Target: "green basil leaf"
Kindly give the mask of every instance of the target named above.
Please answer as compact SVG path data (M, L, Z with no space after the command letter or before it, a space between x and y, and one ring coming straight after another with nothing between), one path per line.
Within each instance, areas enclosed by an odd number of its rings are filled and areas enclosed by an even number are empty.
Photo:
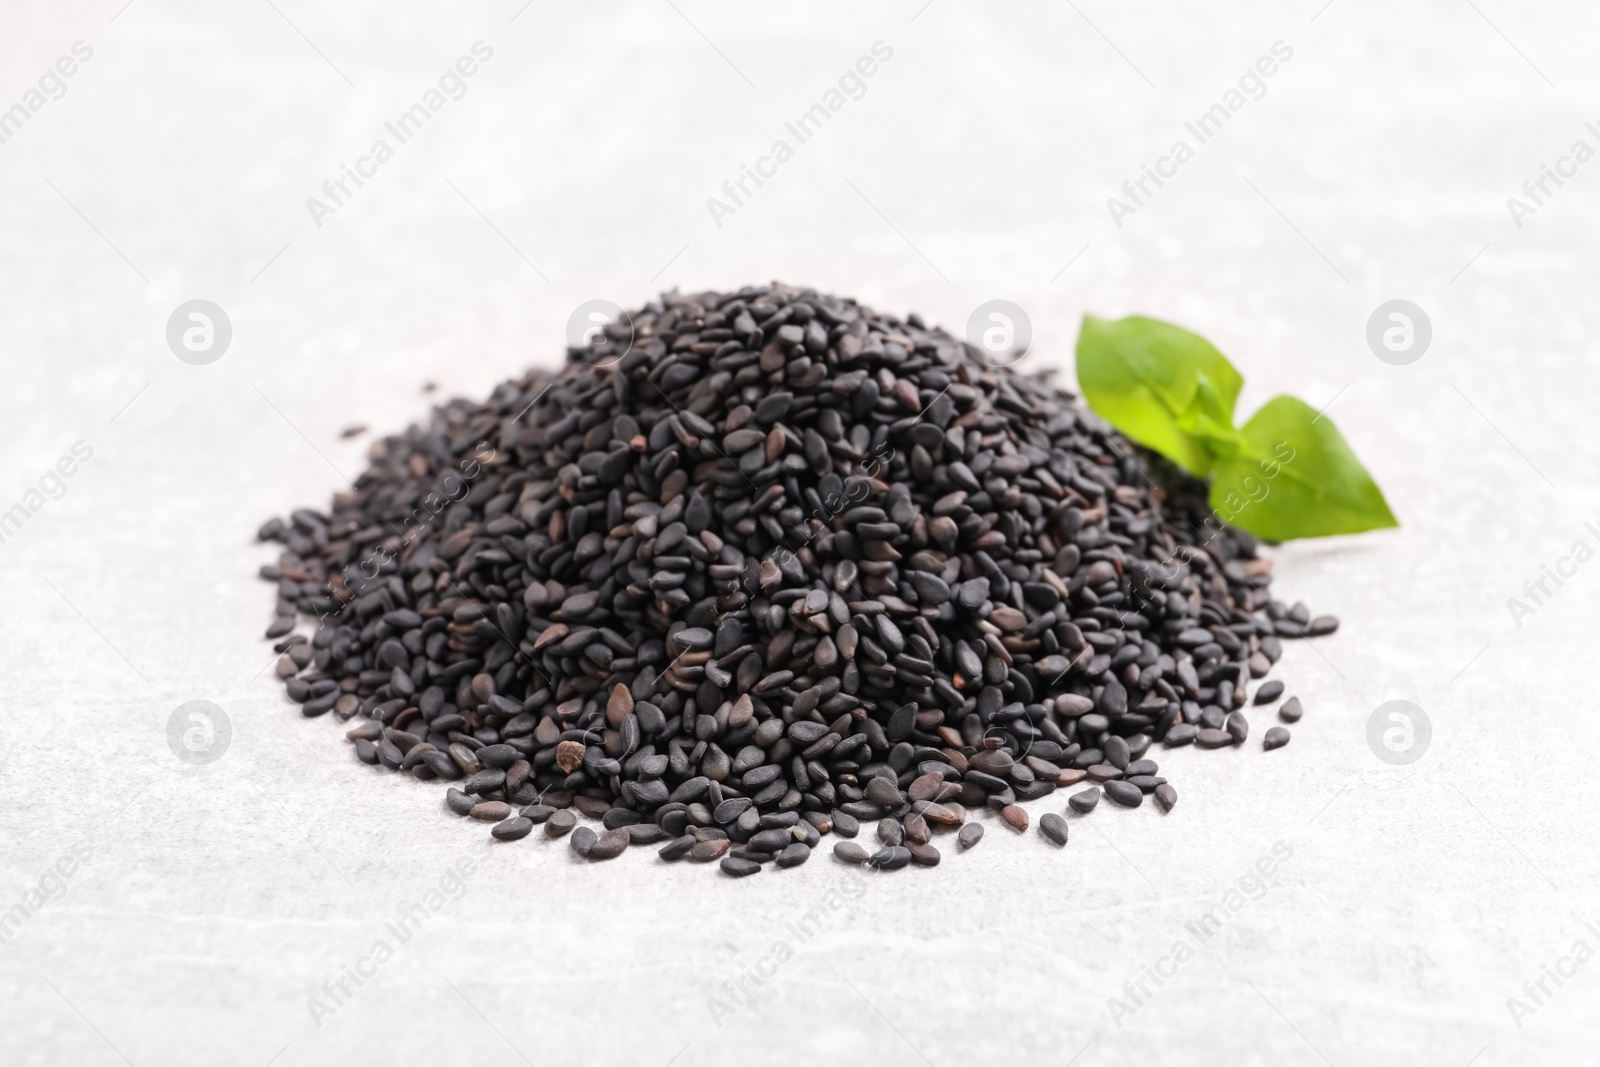
M1239 434L1233 427L1233 411L1243 379L1226 358L1204 338L1170 323L1137 315L1112 321L1085 314L1076 350L1077 376L1087 405L1129 438L1169 458L1194 475L1204 477L1212 468L1214 457L1234 455L1239 449Z
M1259 409L1240 431L1241 447L1236 455L1216 460L1209 500L1219 518L1265 539L1275 541L1353 533L1399 525L1380 490L1330 419L1294 397L1278 396Z

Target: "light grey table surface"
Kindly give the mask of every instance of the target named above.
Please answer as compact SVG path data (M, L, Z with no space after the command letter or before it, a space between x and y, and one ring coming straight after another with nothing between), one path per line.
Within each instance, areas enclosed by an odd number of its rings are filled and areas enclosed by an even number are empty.
M1585 563L1520 620L1506 604L1583 540L1599 548L1594 290L1600 163L1581 164L1518 220L1506 201L1583 141L1598 149L1593 5L1472 2L966 5L947 0L870 5L371 3L10 0L0 14L0 107L27 110L0 148L0 510L20 502L80 440L93 456L0 547L0 923L0 1063L148 1065L438 1063L623 1064L872 1063L1497 1064L1598 1062L1596 1000L1600 951L1592 623L1600 565ZM303 721L271 676L260 520L326 499L362 467L367 438L341 439L348 423L394 431L427 413L423 382L475 397L528 364L558 359L568 313L591 297L633 306L662 288L731 287L779 277L960 328L980 300L1007 297L1030 313L1036 363L1069 374L1078 317L1148 312L1204 332L1245 372L1244 413L1282 391L1324 406L1386 490L1402 529L1274 549L1279 594L1343 618L1336 637L1290 648L1278 673L1309 710L1287 749L1160 754L1182 797L1175 812L1098 810L1059 852L992 821L982 846L928 869L855 880L828 857L740 883L639 850L593 867L540 838L489 850L483 830L443 814L440 789L359 766L332 720ZM1280 40L1293 56L1120 227L1106 206ZM480 40L493 56L319 226L307 205ZM720 219L707 206L880 41L893 53L769 179ZM1369 313L1393 297L1416 301L1433 322L1432 347L1407 367L1379 362L1363 339ZM167 350L168 315L196 297L224 307L234 336L221 360L192 367ZM216 763L188 767L168 749L168 718L190 699L224 708L233 740ZM1392 698L1424 708L1432 744L1407 766L1382 762L1368 745L1368 717ZM388 927L464 858L474 875L403 944ZM93 54L58 84L45 73L80 40ZM745 1007L725 990L749 970L771 974ZM347 1000L324 990L350 967L370 972ZM1217 908L1221 929L1203 941L1190 927Z

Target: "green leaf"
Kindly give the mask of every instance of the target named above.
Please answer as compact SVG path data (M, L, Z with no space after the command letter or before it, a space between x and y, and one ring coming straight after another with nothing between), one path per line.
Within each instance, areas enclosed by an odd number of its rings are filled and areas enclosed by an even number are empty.
M1129 438L1169 458L1194 475L1204 477L1212 468L1214 457L1234 455L1239 449L1239 434L1233 427L1233 411L1243 379L1226 358L1204 338L1170 323L1137 315L1113 321L1085 314L1076 351L1078 382L1088 405Z
M1259 409L1240 432L1241 446L1236 455L1216 460L1209 500L1219 518L1265 539L1275 541L1353 533L1399 525L1382 493L1331 421L1295 397L1278 396Z
M1358 532L1399 525L1379 489L1332 423L1301 402L1285 395L1267 403L1240 431L1233 426L1234 410L1243 379L1223 355L1204 338L1172 324L1140 316L1111 321L1085 315L1077 347L1077 370L1083 397L1091 408L1133 441L1162 454L1197 477L1211 476L1210 502L1218 518L1272 541Z

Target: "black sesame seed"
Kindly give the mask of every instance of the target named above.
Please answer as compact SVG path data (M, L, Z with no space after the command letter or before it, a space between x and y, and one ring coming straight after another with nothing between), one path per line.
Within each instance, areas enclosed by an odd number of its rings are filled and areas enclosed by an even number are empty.
M869 859L869 853L862 846L851 840L844 840L836 843L833 848L833 855L840 861L851 864L866 864Z
M518 816L497 824L491 830L491 835L497 839L506 841L517 840L526 836L534 829L532 821L524 817Z
M1165 809L1176 797L1146 754L1152 745L1238 746L1250 733L1240 707L1278 700L1284 684L1268 678L1286 640L1335 632L1339 621L1270 598L1270 567L1250 535L1214 522L1204 484L1122 438L1049 382L988 365L957 337L823 293L776 284L726 293L670 294L632 314L633 330L603 332L556 373L532 372L481 400L441 403L428 423L373 442L367 471L324 512L301 509L258 529L280 554L260 570L275 586L276 675L305 718L334 714L363 764L449 782L448 810L492 823L495 838L513 841L538 825L594 860L660 841L662 859L719 860L731 876L802 863L828 832L853 838L863 819L876 822L877 853L840 841L835 857L885 869L938 863L937 834L958 827L957 847L970 848L984 832L970 812L987 806L1024 831L1027 802L1088 780L1124 804L1151 790ZM1090 786L1068 799L1070 811L1090 812L1100 791ZM1065 839L1065 819L1045 814L1040 832ZM1301 704L1289 698L1278 718L1297 722ZM605 827L575 829L580 812Z
M1098 804L1101 794L1100 788L1091 787L1069 797L1068 802L1074 811L1085 814L1093 810Z
M1284 683L1280 680L1274 679L1264 683L1257 689L1254 699L1254 704L1259 706L1273 702L1283 693Z
M1118 780L1107 782L1103 787L1108 798L1112 801L1124 807L1137 807L1141 805L1144 795L1138 786L1132 783Z

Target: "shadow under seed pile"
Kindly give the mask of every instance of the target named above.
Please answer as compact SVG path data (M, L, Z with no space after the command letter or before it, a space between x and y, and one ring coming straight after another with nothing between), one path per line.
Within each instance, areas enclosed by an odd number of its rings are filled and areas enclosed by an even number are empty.
M305 715L360 720L347 734L365 763L452 782L447 806L513 841L539 826L593 861L654 841L664 859L718 860L730 876L803 863L826 832L854 838L862 820L877 820L875 851L841 841L835 857L885 868L937 863L940 830L966 849L983 836L968 810L989 806L1017 831L1029 825L1022 803L1082 783L1068 805L1081 818L1105 796L1123 806L1177 801L1147 752L1153 744L1239 745L1247 738L1247 685L1281 655L1280 638L1331 632L1338 622L1272 601L1254 540L1203 511L1203 486L1164 467L1170 499L1150 483L1152 460L1044 379L987 366L957 338L838 298L776 285L727 294L665 295L560 370L502 384L484 404L456 400L435 409L431 423L374 444L370 467L326 515L304 509L259 531L286 548L262 575L278 583L279 675ZM1069 823L1054 811L1039 819L1042 836L1064 845ZM1281 682L1259 687L1257 705L1279 697ZM603 833L577 824L578 813L603 819ZM310 638L292 632L306 616L319 622ZM1265 747L1285 744L1288 731L1274 726ZM1293 698L1279 712L1287 723L1301 714Z

